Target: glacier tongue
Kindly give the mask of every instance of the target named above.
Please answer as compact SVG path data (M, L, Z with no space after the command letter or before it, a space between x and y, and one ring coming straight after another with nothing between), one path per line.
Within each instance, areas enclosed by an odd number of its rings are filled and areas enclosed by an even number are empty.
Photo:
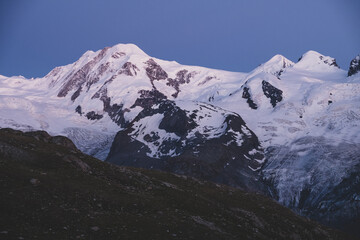
M309 137L300 138L286 145L272 146L267 149L267 162L263 168L262 174L264 179L269 185L273 186L272 192L272 196L284 205L289 207L301 214L320 221L325 224L344 229L359 217L360 201L356 200L359 192L360 182L359 176L360 168L360 144L343 141L335 146L330 138L321 137Z

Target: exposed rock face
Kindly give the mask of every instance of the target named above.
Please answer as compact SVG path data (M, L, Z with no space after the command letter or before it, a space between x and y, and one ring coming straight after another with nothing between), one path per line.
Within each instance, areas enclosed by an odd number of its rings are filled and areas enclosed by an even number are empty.
M101 97L101 99L103 102L104 106L104 110L114 122L118 125L122 127L126 126L127 123L124 116L124 113L129 111L128 109L124 109L122 104L111 104L111 99L105 95Z
M118 59L123 56L126 56L126 53L122 52L116 52L112 54L112 58L117 59Z
M246 126L240 116L206 104L196 104L190 109L182 109L173 102L168 100L163 100L159 104L145 108L125 130L119 132L115 138L108 157L107 161L121 165L163 170L196 177L255 191L262 191L262 185L258 180L258 170L264 161L262 150L257 138Z
M65 79L64 84L60 90L57 96L60 97L65 97L68 93L70 91L74 89L78 89L75 91L81 92L82 87L86 82L90 82L88 84L88 88L94 83L96 83L99 79L96 75L93 79L91 75L87 75L93 70L93 68L104 56L109 48L103 48L98 55L86 64L80 69L77 72L69 74L67 78ZM75 100L79 95L79 93L73 95L72 100Z
M160 65L156 63L153 59L150 59L144 63L148 64L147 65L146 69L146 73L150 80L152 85L154 86L154 83L153 83L156 79L157 81L161 80L164 80L168 78L168 74L162 69Z
M140 94L139 98L137 98L135 102L131 107L132 108L139 106L145 109L150 107L156 104L158 104L163 100L168 98L163 94L157 90L153 89L151 90L140 90L139 93Z
M360 72L360 55L357 56L350 62L350 66L348 72L348 76L351 76L359 72Z
M187 69L186 71L185 69L180 71L176 74L176 78L174 79L168 78L167 81L168 81L166 85L171 86L177 91L171 95L175 98L177 97L180 91L180 90L179 86L186 83L189 83L191 78L195 76L197 74L194 71L189 73Z
M111 99L107 94L107 85L109 85L117 76L115 73L110 79L106 81L103 85L92 97L92 99L99 98L103 103L103 109L115 123L121 127L124 127L127 123L124 116L124 113L128 111L128 109L123 109L123 104L111 104ZM131 64L124 64L124 66L126 65L125 71L124 69L119 71L119 73L124 70L126 75L127 74L132 74L131 71L132 70L136 73L135 68L136 70L136 66Z
M322 57L321 55L320 58L322 60L324 60L323 63L324 61L324 63L330 65L328 66L333 66L339 68L338 63L337 65L336 59L330 59L332 60L325 59L325 60L324 59L323 55Z
M244 87L243 90L242 98L248 99L247 100L247 102L250 108L255 109L257 109L258 108L256 104L256 102L255 104L251 97L250 90L248 87Z
M282 90L278 89L270 84L270 83L264 80L262 82L262 89L265 96L270 99L270 102L274 108L278 102L282 101L283 97L282 96Z
M173 102L167 101L163 103L165 104L160 104L159 110L161 111L159 113L165 114L159 125L159 129L163 129L167 132L174 133L180 137L184 136L191 129L195 128L197 125L194 120L190 117L187 116L186 112L182 109L176 106Z
M126 62L122 67L122 69L117 73L122 74L124 74L128 76L133 76L137 75L137 72L140 71L136 65L131 63L132 62Z
M73 94L71 97L71 100L74 101L75 101L76 98L78 98L82 90L82 86L80 86Z
M82 114L82 109L80 105L78 105L75 110L75 112L77 112L81 117L83 113Z
M92 112L88 112L86 115L87 118L91 120L98 120L102 118L103 116L94 112L95 111L90 111Z
M107 87L117 76L118 75L113 75L111 78L106 81L105 82L100 88L91 98L92 99L100 98L101 99L103 97L107 97Z

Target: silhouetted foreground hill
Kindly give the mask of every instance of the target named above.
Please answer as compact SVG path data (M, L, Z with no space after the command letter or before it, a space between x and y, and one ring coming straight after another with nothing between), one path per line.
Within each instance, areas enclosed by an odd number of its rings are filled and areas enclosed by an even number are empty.
M298 216L288 209L261 195L244 192L236 189L177 175L155 171L114 166L86 155L77 150L71 141L64 137L51 137L45 132L33 132L25 133L9 129L0 129L0 213L0 239L350 239L340 233Z

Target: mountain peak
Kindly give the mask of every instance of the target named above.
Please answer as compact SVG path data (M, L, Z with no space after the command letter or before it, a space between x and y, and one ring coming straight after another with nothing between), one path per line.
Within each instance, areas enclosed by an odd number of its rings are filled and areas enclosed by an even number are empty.
M299 60L299 61L304 58L307 57L315 57L315 58L317 57L324 56L324 55L318 52L313 50L310 50L308 51L302 55L302 56Z
M111 51L112 50L115 52L123 52L127 54L128 55L134 54L139 55L148 55L136 45L131 43L125 44L120 44L122 43L118 44L117 44L111 47Z
M97 58L98 58L97 61L104 59L104 61L110 61L114 60L119 59L125 56L138 55L139 55L147 57L149 56L136 45L131 43L125 44L121 44L121 43L115 45L111 47L106 47L102 49L96 51L90 50L86 51L79 59L78 62L81 62L86 63Z
M283 55L278 54L274 56L269 60L265 63L263 64L264 66L277 65L283 67L281 68L285 68L293 65L294 63L290 60L283 56Z
M294 63L285 57L279 54L276 55L271 58L271 59L264 63L254 70L254 72L258 73L259 72L264 72L272 74L277 76L278 78L285 68L290 67L294 65Z
M325 56L315 51L311 50L302 55L302 56L298 61L295 66L298 68L300 68L313 71L320 71L334 69L339 69L339 67L336 62L335 58L333 58L329 56Z

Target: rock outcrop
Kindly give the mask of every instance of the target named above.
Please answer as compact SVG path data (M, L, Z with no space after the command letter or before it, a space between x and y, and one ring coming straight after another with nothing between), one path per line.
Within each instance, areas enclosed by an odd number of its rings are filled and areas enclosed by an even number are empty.
M350 62L350 66L348 72L348 76L351 76L359 72L360 72L360 55L357 56Z

